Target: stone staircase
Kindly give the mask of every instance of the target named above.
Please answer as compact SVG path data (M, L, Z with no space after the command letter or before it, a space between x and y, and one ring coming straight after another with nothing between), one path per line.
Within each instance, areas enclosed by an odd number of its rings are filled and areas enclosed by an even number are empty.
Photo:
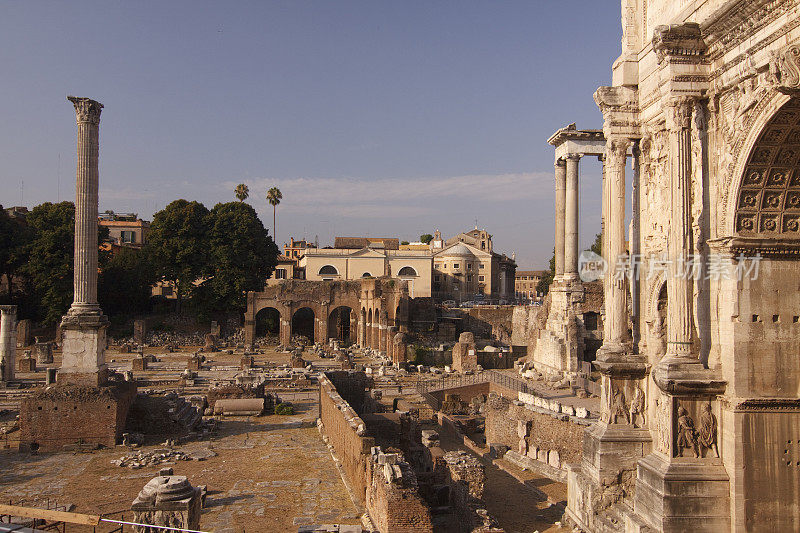
M172 420L184 427L188 431L192 431L199 423L202 419L202 412L188 401L182 397L177 397L170 402L174 404L169 408L169 413Z
M33 389L19 389L5 388L0 390L0 410L6 410L17 411L20 409L22 401L25 397L33 391Z

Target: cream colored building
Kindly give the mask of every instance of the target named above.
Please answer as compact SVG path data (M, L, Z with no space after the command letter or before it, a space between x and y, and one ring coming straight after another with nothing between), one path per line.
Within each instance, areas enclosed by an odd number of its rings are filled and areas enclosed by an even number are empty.
M330 248L310 249L299 259L298 266L305 270L305 280L354 280L362 278L390 276L408 281L409 297L430 297L433 261L430 251L388 249L377 243L372 244L376 247L352 248Z
M440 299L462 301L472 300L476 297L488 297L499 300L510 300L514 298L514 280L516 265L513 260L504 255L493 252L491 236L484 230L476 229L470 232L460 234L444 242L439 231L436 231L434 238L431 242L431 251L434 263L433 294Z

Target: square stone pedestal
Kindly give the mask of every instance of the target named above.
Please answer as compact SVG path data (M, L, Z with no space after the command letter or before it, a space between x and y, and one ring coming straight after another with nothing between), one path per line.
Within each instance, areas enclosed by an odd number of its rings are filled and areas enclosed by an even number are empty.
M36 359L32 357L23 357L18 360L17 365L17 372L36 372Z
M197 371L201 370L202 365L202 361L200 356L196 354L189 357L187 364L187 369L193 371Z
M101 387L93 387L69 385L56 385L39 390L23 400L20 411L20 451L59 451L66 447L81 445L98 445L108 447L114 447L124 431L127 415L130 407L136 398L137 388L133 382L111 382Z
M144 357L137 357L132 360L132 371L146 371L148 368L148 359Z
M595 532L617 531L621 530L622 515L618 511L632 508L632 498L635 482L635 472L637 461L650 453L651 439L649 430L628 424L610 424L600 421L586 431L584 435L582 463L568 465L568 506L566 512L567 516L584 530Z
M658 531L666 533L675 533L688 531L713 533L731 530L729 477L720 459L712 458L701 459L685 458L675 458L671 460L654 453L639 461L637 471L636 489L634 510L637 519Z
M62 363L57 376L58 385L65 385L91 387L98 387L104 385L107 379L108 372L105 362L105 350L107 342L106 331L109 323L107 317L103 315L65 315L62 320L61 325L63 342L62 355Z

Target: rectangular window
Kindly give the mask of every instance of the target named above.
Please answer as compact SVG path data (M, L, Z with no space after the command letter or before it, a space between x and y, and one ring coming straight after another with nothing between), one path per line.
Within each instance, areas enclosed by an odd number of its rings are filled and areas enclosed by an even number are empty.
M441 281L441 277L440 275L436 275L434 278L435 282L439 282Z
M121 231L121 242L124 243L135 243L135 232L133 231Z
M467 269L470 270L472 270L473 266L472 263L468 263L467 265Z
M286 270L282 268L279 268L275 270L275 279L286 279Z
M481 282L485 281L483 280L485 279L483 275L479 275L478 280Z
M479 267L480 269L484 269L485 266L482 262Z
M472 275L467 275L467 282L471 282L472 280Z
M455 263L453 265L453 269L459 269L459 264Z

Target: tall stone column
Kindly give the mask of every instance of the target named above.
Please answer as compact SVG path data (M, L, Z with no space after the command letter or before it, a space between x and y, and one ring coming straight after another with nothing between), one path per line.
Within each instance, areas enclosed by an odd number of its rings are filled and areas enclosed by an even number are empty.
M676 98L670 101L666 111L669 134L671 165L670 177L671 207L668 244L669 276L667 282L668 302L667 357L692 359L693 304L692 300L693 282L681 274L681 268L686 265L692 248L691 207L692 173L691 144L691 122L693 107L693 98Z
M103 315L97 302L97 271L98 243L97 228L99 171L98 166L98 133L100 115L103 105L88 98L71 97L67 98L74 104L78 126L75 217L74 266L74 300L61 325L63 336L62 366L58 376L59 383L79 385L97 386L105 383L107 371L104 356L108 319Z
M4 382L13 381L16 362L16 319L17 307L13 305L4 305L0 307L0 381Z
M625 278L620 273L625 254L625 170L630 140L623 138L612 138L607 141L607 155L604 170L605 174L604 205L604 249L606 253L607 270L604 280L604 289L605 293L604 352L616 352L621 353L625 350L624 345L627 339L627 310L625 286Z
M74 262L74 299L69 313L73 315L101 314L97 299L98 233L98 198L99 176L98 160L99 154L99 122L103 104L87 98L77 98L71 96L67 99L74 104L78 128L77 145L77 159L75 213Z
M358 345L362 347L362 348L366 346L366 327L367 327L365 314L363 312L359 312L358 325Z
M579 218L579 169L580 155L576 154L567 155L566 175L565 213L564 248L564 279L578 279L578 240Z
M555 274L556 278L561 278L564 274L565 232L565 215L566 193L566 161L562 159L558 159L555 163Z

